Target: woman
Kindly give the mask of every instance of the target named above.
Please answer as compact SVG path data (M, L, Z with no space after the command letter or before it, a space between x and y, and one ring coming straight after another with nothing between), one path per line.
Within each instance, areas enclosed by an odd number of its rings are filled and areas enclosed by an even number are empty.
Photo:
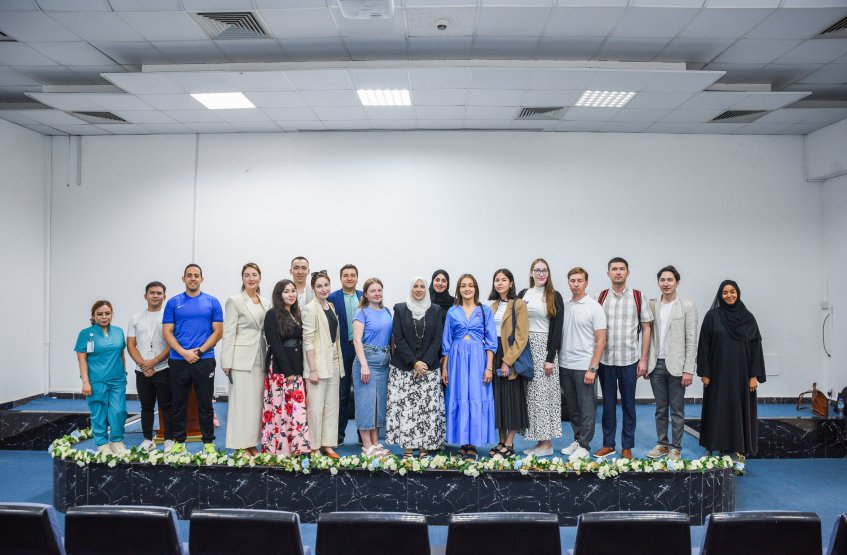
M526 399L526 380L515 372L513 366L528 344L528 320L526 304L515 301L516 295L513 274L507 269L500 269L495 272L489 300L493 301L491 308L494 318L498 340L498 345L494 360L496 376L493 380L493 389L495 413L495 425L498 430L500 443L488 452L490 456L500 455L507 458L515 455L514 446L514 438L517 430L523 430L529 426ZM513 343L509 345L509 336L513 336Z
M741 300L741 291L735 281L726 280L721 283L711 308L705 316L700 333L697 360L697 373L701 378L704 385L704 392L700 438L700 444L708 450L749 455L755 455L757 451L757 386L766 381L761 337L756 320Z
M418 449L421 457L428 456L430 451L441 449L445 441L445 414L443 391L440 384L439 367L442 331L441 307L431 304L424 276L412 278L411 288L406 303L399 303L394 306L393 335L394 351L391 358L388 387L386 442L399 445L404 449L404 458L412 457L414 449Z
M553 455L552 439L562 437L561 414L561 398L559 378L558 353L561 342L564 304L561 296L554 288L550 274L549 266L543 258L537 258L531 265L530 270L529 289L522 290L519 295L526 304L529 323L529 341L534 367L534 378L529 381L527 389L527 404L529 424L522 434L527 439L538 441L535 446L523 452L528 455L545 456Z
M364 284L358 310L354 313L353 326L353 342L356 355L352 366L355 403L356 424L363 442L363 455L386 457L390 454L379 442L379 428L385 428L389 362L392 327L392 318L390 312L383 305L383 283L377 278L369 278Z
M260 443L263 411L262 395L265 378L264 370L265 364L264 357L267 347L263 331L266 312L271 308L270 302L260 296L261 271L256 263L249 262L243 266L241 292L227 299L225 305L223 344L221 356L221 368L230 381L229 404L226 437L226 448L244 450L251 456L259 454L256 445Z
M429 288L430 298L433 305L438 305L441 309L441 318L443 327L448 310L454 305L455 298L449 293L449 275L445 270L439 269L432 274L431 281Z
M494 405L491 382L493 378L493 362L497 339L494 318L489 306L479 304L478 285L476 280L471 274L463 274L458 281L454 306L448 310L442 341L442 379L446 387L446 409L447 443L461 445L459 452L466 460L476 460L478 456L476 446L494 443L496 436L494 426Z
M293 281L284 278L275 285L272 296L273 308L266 313L264 323L264 333L271 353L267 375L264 382L264 403L262 437L262 451L276 455L299 455L311 453L306 402L306 388L303 378L303 359L302 348L303 328L296 287Z
M338 430L339 387L340 379L344 374L340 347L338 318L331 303L327 301L330 291L330 278L324 271L312 273L311 285L316 297L303 308L302 317L304 360L304 379L308 380L307 387L307 410L311 450L318 449L325 455L333 459L340 458L333 448L337 446Z
M125 422L127 417L126 400L125 337L122 329L111 325L113 311L111 303L107 300L98 300L93 305L91 311L91 326L80 331L75 346L82 384L82 393L86 398L91 415L91 426L98 453L121 455L127 451L123 443Z

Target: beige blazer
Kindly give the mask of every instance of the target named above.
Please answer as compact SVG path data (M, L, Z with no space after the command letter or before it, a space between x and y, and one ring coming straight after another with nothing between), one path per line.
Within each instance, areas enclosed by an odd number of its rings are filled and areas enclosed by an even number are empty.
M246 293L242 292L227 299L225 305L221 358L221 367L242 370L252 370L257 357L262 357L262 364L264 364L263 358L267 349L266 341L263 333L264 315L271 307L271 303L266 299L260 296L260 302L262 309L261 317L257 320L248 305L253 303Z
M516 361L519 357L526 346L528 341L528 327L529 327L526 303L522 302L515 303L515 300L509 300L506 310L503 316L500 334L503 350L503 360L508 366L513 367ZM514 343L510 346L507 339L512 332L512 306L514 304L516 320ZM491 306L492 313L496 313L501 302L498 298ZM511 369L509 379L515 379L517 375L512 367ZM499 370L499 368L495 368L495 375Z
M695 374L698 336L697 331L697 311L693 301L678 296L673 304L670 315L670 324L665 339L665 363L668 373L674 376L681 376L683 372L691 374ZM654 370L658 359L659 337L663 324L660 320L661 316L661 299L651 299L648 304L654 316L648 360L648 373Z
M308 362L306 352L314 349L316 369L320 379L327 379L331 377L332 359L333 349L336 352L338 364L341 378L345 375L340 345L340 330L336 329L336 342L332 343L328 320L318 299L316 297L302 308L303 344L304 370L303 375L304 379L308 379L312 370ZM335 311L332 303L328 303L331 310Z

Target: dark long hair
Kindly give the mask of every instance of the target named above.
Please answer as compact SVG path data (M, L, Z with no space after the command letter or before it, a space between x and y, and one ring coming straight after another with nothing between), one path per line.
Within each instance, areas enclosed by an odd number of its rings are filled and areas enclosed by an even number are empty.
M290 311L286 310L282 295L285 288L289 285L296 287L293 281L288 279L282 279L276 283L273 290L272 297L272 303L280 337L292 336L301 323L301 314L299 305L299 301L295 298L294 304L290 307Z
M488 300L492 301L501 299L500 295L494 287L494 281L498 274L503 274L510 282L510 286L507 292L507 299L514 299L517 297L514 277L511 271L502 267L494 272L492 280L492 288Z
M461 295L461 282L466 278L471 279L473 283L475 291L473 300L475 305L480 305L479 298L479 287L478 283L476 279L472 274L466 273L467 274L462 274L456 282L455 294L454 299L454 306L459 306L463 303L463 299Z

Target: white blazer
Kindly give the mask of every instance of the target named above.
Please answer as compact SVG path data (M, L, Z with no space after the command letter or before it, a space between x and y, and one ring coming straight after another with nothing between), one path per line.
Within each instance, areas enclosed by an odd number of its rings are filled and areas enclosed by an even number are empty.
M225 304L224 325L222 341L221 368L232 368L240 370L252 370L257 357L262 357L262 365L267 345L263 332L264 318L265 313L271 308L271 303L263 297L259 297L262 310L261 318L256 319L249 306L254 303L244 291L227 299Z
M665 363L668 373L674 376L680 376L684 373L694 374L696 367L697 345L698 340L697 329L697 311L693 301L678 296L673 303L670 314L670 322L664 342L665 358ZM648 373L654 370L658 359L659 337L663 324L661 320L661 299L651 299L648 304L654 316L648 360Z
M345 374L340 346L340 330L336 326L336 342L332 342L328 320L318 299L314 299L301 308L303 332L303 351L304 369L303 378L308 380L312 370L308 362L307 351L314 350L316 368L319 379L327 379L331 377L333 350L337 358L340 375L342 378ZM333 304L328 302L331 311L335 312Z

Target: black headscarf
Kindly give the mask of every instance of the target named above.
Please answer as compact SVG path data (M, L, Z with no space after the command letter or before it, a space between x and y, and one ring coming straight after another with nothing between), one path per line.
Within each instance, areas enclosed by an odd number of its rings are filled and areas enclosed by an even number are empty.
M720 318L725 327L732 338L738 341L747 341L762 340L755 317L749 311L741 300L741 291L736 282L732 280L724 280L720 285L712 305L712 309L717 309ZM737 301L732 305L727 304L722 297L722 291L726 285L731 285L737 290Z
M450 293L450 279L449 274L444 270L440 269L433 272L429 288L430 296L432 303L438 305L442 308L442 314L446 315L446 311L454 305L454 298ZM441 293L435 291L434 286L434 279L439 274L443 275L447 280L447 288Z

